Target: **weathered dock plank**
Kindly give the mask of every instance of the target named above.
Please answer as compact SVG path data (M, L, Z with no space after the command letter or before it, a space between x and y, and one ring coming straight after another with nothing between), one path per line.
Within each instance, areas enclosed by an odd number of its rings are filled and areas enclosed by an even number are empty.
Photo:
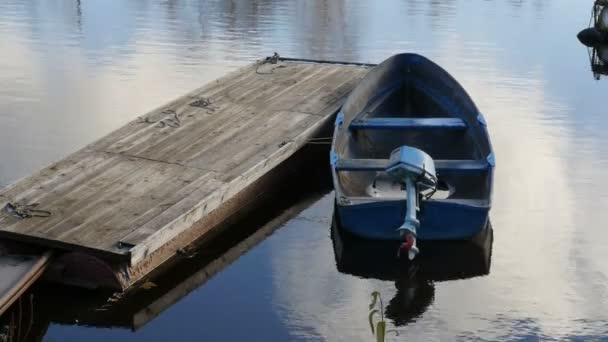
M28 287L32 284L40 277L47 266L51 257L51 252L42 252L28 249L23 246L19 246L0 240L0 316L9 309L12 304L26 291Z
M37 209L51 211L51 217L17 218L4 211L0 215L0 236L65 250L89 254L103 259L122 260L132 266L146 261L148 256L209 215L290 156L327 124L348 93L366 73L367 66L282 60L275 64L259 63L242 68L142 116L60 161L0 191L0 206L10 203L27 204L38 203Z

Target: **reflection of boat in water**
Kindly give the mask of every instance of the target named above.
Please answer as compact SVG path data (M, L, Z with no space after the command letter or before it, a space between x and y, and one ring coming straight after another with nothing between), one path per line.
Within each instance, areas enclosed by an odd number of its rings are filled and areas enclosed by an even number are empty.
M593 7L589 27L578 33L577 37L581 43L588 47L589 57L592 71L595 78L599 80L602 75L608 75L608 0L595 0Z
M386 307L386 316L392 319L395 325L401 325L406 324L420 316L434 300L435 292L435 282L469 278L486 275L490 272L492 244L493 240L493 230L490 222L482 232L469 241L421 241L421 252L413 262L397 256L395 252L399 242L362 239L350 234L341 227L338 220L335 216L331 228L331 233L337 267L340 272L364 278L371 278L389 281L394 281L397 291Z
M424 313L429 306L433 303L435 294L435 286L432 281L421 279L414 276L411 278L398 280L395 282L396 292L387 305L385 315L393 321L395 326L399 326L407 324L413 321Z
M405 53L393 56L372 69L350 94L336 120L331 159L338 214L345 230L362 237L383 240L407 240L403 245L412 259L418 252L416 240L444 240L469 239L481 231L487 224L491 201L494 158L484 118L461 85L442 68L423 56Z

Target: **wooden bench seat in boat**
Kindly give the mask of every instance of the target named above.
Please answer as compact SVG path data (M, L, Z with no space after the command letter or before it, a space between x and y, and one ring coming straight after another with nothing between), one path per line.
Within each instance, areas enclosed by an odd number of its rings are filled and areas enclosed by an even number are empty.
M463 130L467 128L466 122L459 118L414 118L392 117L373 117L367 118L353 120L349 126L351 130L371 129L378 130L382 129L391 130L397 129L418 130L433 130L437 129L444 130Z
M338 159L335 167L337 171L384 171L388 164L388 159ZM457 171L484 171L489 169L490 167L489 163L485 160L436 160L434 161L436 172Z

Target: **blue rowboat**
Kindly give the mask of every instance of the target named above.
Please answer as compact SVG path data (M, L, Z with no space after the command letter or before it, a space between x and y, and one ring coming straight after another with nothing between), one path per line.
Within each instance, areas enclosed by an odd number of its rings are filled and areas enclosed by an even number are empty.
M495 161L484 118L466 92L455 79L439 66L423 56L408 53L395 55L373 68L348 97L336 119L330 159L336 198L336 211L344 230L363 238L401 241L411 260L418 253L417 240L444 240L469 239L487 227L490 207Z

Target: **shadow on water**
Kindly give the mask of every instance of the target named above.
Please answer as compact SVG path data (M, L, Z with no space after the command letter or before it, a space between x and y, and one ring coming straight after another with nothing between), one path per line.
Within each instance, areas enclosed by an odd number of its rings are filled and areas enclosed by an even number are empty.
M396 241L376 241L360 239L341 229L339 219L334 215L331 227L331 234L336 264L339 272L363 278L370 278L395 282L396 292L385 309L385 315L393 321L394 325L401 326L413 322L424 313L433 302L435 297L435 282L470 278L489 274L491 262L491 256L493 240L493 230L491 223L480 233L470 241L419 241L421 252L414 261L410 262L406 259L397 257L397 252L400 242Z
M145 282L125 293L115 293L89 290L47 283L38 284L21 298L0 320L0 342L5 342L4 337L8 336L6 342L43 341L51 324L83 326L101 328L118 328L138 331L175 304L206 283L272 234L285 223L331 190L331 179L327 165L328 145L307 145L282 166L274 170L278 179L268 191L244 207L237 216L229 218L218 230L224 232L209 239L196 241L186 249L187 253L177 257L154 272Z

